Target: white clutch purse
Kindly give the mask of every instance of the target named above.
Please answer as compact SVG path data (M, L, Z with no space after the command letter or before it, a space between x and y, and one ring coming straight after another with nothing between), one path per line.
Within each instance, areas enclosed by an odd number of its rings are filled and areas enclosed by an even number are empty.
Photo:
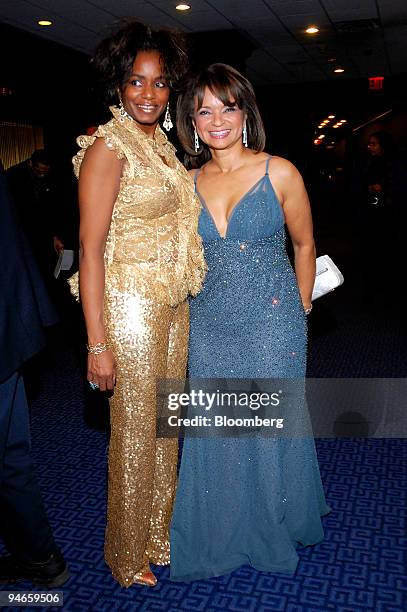
M328 255L322 255L316 259L316 275L315 282L312 294L312 301L332 291L338 287L344 282L344 278L341 272Z

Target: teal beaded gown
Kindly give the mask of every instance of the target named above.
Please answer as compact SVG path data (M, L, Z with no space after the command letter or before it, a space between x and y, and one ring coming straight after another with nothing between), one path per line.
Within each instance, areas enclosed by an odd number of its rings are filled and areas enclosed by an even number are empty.
M321 516L329 512L324 496L313 438L309 435L292 439L256 435L231 437L185 437L173 517L171 525L171 579L181 581L205 579L226 574L245 564L262 571L294 573L298 562L297 547L319 543L323 538ZM269 157L266 163L265 174L233 208L225 238L221 237L202 197L202 209L199 222L199 232L203 240L208 271L203 290L190 304L190 336L189 377L194 378L219 379L270 379L275 377L301 379L305 378L306 356L306 321L295 277L285 249L284 215L268 174Z

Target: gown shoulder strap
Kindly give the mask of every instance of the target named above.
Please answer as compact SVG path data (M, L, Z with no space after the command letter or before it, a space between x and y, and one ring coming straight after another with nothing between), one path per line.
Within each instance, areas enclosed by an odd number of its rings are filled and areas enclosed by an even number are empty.
M268 174L269 168L269 163L272 157L271 154L267 159L266 163L265 174L266 175Z

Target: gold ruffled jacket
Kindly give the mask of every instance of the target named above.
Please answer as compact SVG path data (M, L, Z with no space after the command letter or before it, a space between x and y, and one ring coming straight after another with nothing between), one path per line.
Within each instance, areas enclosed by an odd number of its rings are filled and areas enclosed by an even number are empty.
M81 148L73 160L75 174L79 178L80 168L86 149L99 137L103 138L106 144L119 158L125 160L118 194L114 207L105 249L105 287L126 292L136 291L173 307L185 300L188 294L196 295L201 289L206 270L201 239L197 232L200 204L194 192L192 182L186 170L176 157L174 148L158 125L153 138L148 137L130 117L122 118L117 107L110 107L113 117L109 122L98 127L93 136L79 136L77 142ZM71 291L79 299L78 272L70 280Z

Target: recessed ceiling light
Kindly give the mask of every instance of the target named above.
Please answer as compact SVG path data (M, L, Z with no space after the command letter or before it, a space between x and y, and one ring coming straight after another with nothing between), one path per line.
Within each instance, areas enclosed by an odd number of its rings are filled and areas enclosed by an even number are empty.
M344 68L339 67L333 70L335 71L333 72L338 73L343 73L345 71Z
M50 20L39 20L38 23L38 25L43 26L51 26L53 22Z
M321 134L317 137L320 139L321 139L325 138L325 134Z
M343 119L339 122L342 123L346 123L347 121L348 120Z
M328 118L331 119L335 118L335 115L329 115Z
M333 125L334 130L335 129L340 127L340 126L336 124L337 125Z
M308 34L315 34L319 32L319 28L317 26L313 25L312 25L307 28L306 28L305 32Z
M185 3L181 3L181 4L176 5L176 10L181 11L186 11L191 9L191 7L190 5Z

